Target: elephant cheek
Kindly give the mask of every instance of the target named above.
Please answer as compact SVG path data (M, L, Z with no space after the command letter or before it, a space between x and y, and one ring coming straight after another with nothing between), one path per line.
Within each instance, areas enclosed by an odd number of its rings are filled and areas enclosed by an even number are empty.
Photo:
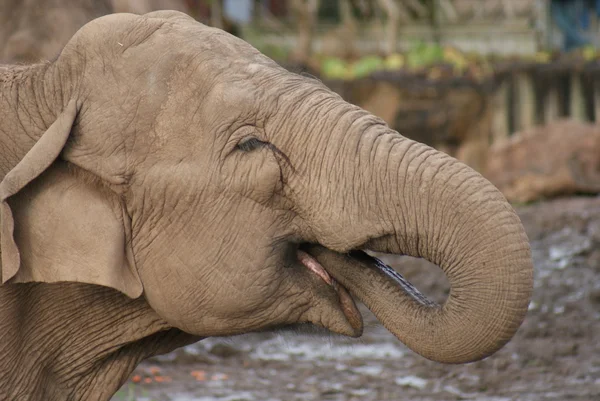
M265 151L266 154L261 155L256 159L244 160L237 165L229 168L230 175L224 179L229 180L228 190L239 195L246 199L250 199L255 202L263 205L268 204L275 194L282 190L282 173L278 163L270 151Z
M167 267L159 270L160 272L149 269L141 269L140 276L144 285L144 295L147 301L156 313L170 325L192 334L198 334L198 328L201 318L199 311L202 310L203 300L201 294L193 284L197 281L192 277L188 277L176 269Z

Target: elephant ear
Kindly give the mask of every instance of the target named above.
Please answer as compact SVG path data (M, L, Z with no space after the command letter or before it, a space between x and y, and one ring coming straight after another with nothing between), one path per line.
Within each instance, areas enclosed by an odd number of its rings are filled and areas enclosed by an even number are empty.
M58 118L26 155L5 177L0 184L0 211L1 283L44 282L76 282L100 285L114 288L133 298L139 297L143 289L135 266L130 244L130 223L119 197L93 179L83 177L58 158L66 143L77 114L76 102L72 101Z

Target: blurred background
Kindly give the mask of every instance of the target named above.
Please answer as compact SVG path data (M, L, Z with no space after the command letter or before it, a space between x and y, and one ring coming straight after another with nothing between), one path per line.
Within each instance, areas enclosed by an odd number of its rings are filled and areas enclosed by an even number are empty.
M144 13L159 9L176 9L240 37L293 72L315 76L347 100L379 116L400 133L444 151L475 168L498 186L518 211L530 238L535 268L535 291L529 314L515 338L492 358L464 366L446 366L427 361L406 349L361 306L366 322L365 334L360 341L325 335L262 333L229 338L211 338L141 364L113 401L435 400L600 400L600 97L600 0L0 0L0 63L28 63L54 59L75 31L89 20L113 12ZM442 303L450 289L439 269L419 259L379 255L426 294Z

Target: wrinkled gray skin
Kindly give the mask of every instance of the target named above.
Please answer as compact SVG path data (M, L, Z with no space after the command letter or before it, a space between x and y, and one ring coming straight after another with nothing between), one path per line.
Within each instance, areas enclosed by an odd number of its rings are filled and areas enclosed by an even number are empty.
M0 67L0 202L2 263L0 293L0 400L109 400L140 360L210 336L225 336L303 323L316 325L344 335L360 336L363 322L346 290L363 301L392 333L421 355L440 362L461 363L488 357L512 337L525 315L533 284L529 244L517 215L499 192L476 172L446 155L401 136L377 118L343 100L314 79L289 73L241 40L172 11L145 15L113 14L88 23L72 39L55 62L27 67ZM423 257L439 265L447 273L452 289L445 305L432 304L372 260L350 250L362 248Z

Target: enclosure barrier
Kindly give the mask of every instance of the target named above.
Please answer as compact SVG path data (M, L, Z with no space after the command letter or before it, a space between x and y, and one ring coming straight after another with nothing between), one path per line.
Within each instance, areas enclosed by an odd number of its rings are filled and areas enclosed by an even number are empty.
M492 142L511 136L515 132L525 130L535 125L544 124L562 118L568 118L584 122L598 122L600 118L600 63L594 62L585 64L563 62L547 64L524 64L502 69L496 74L497 86L494 91L492 100L493 108Z
M532 127L565 118L594 123L600 120L600 61L585 63L576 60L572 62L540 63L512 62L494 66L494 73L479 80L451 76L439 79L429 79L426 71L415 73L396 71L382 71L374 73L367 78L349 81L325 80L326 84L348 101L362 107L385 120L390 126L406 136L433 146L454 156L479 169L484 165L487 151L492 144L504 141L516 133Z

